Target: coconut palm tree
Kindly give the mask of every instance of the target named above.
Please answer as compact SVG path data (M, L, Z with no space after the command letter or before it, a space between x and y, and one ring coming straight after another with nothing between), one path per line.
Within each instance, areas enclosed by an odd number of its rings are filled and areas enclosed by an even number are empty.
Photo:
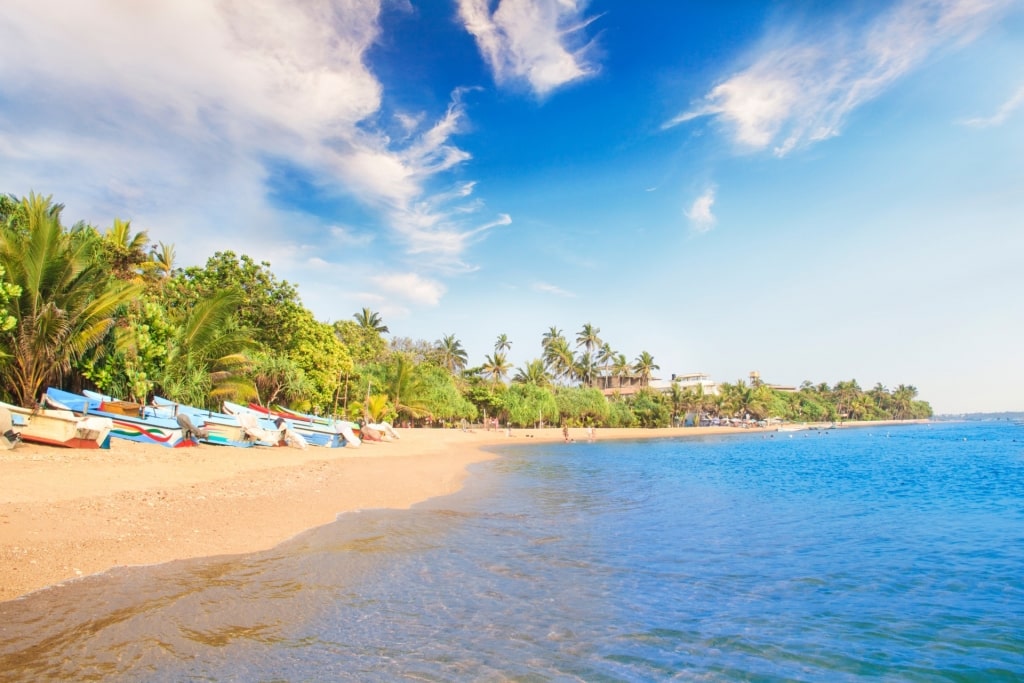
M503 333L498 336L495 345L495 352L503 353L511 349L512 342L508 338L508 334Z
M565 341L562 331L556 326L551 326L547 332L542 337L542 349L546 352L548 348L557 342L558 340Z
M468 355L461 343L453 334L445 336L435 344L441 356L441 363L453 376L467 367L468 359Z
M160 241L158 245L152 248L149 256L152 263L153 263L152 270L158 274L163 279L170 278L173 272L176 256L174 244L166 244Z
M256 348L256 343L247 332L238 328L235 313L242 301L241 293L228 288L198 302L181 322L170 344L166 362L156 381L165 396L179 402L199 406L214 407L224 399L245 400L256 398L257 392L252 380L247 377L251 364L248 353Z
M507 374L511 366L505 354L496 351L492 356L485 356L485 360L482 369L484 374L488 376L496 383L502 381Z
M598 371L598 367L593 355L586 353L581 353L576 359L573 368L576 377L582 386L589 387L593 386L594 381Z
M103 247L113 275L119 279L126 280L138 280L149 269L153 267L154 263L147 253L148 237L147 231L141 231L133 235L130 222L115 218L112 227L103 234Z
M588 355L592 354L595 349L600 348L602 341L599 336L600 329L587 322L576 336L577 347L583 347Z
M383 324L380 314L372 311L369 308L363 307L360 312L354 314L353 317L361 328L367 330L371 330L379 334L385 334L389 333L389 327Z
M20 294L9 302L9 312L17 321L3 336L3 344L11 357L0 376L17 401L24 405L33 405L46 385L60 383L61 379L83 355L100 344L114 324L116 310L140 294L140 287L119 281L112 281L98 254L99 240L92 228L79 228L68 233L59 221L62 206L34 193L23 200L17 211L24 222L12 221L0 231L0 265L5 269L7 281L20 287Z
M654 363L654 359L652 355L646 351L642 351L637 357L633 366L633 370L640 376L641 382L641 386L645 386L649 385L654 370L656 370L661 367Z
M575 363L574 355L566 339L562 336L558 336L549 342L544 351L543 359L548 368L549 372L555 377L569 379L573 377L573 370Z
M548 387L551 383L551 377L546 368L544 362L540 359L535 359L528 362L526 366L517 370L516 374L512 380L513 383L534 385L540 387Z

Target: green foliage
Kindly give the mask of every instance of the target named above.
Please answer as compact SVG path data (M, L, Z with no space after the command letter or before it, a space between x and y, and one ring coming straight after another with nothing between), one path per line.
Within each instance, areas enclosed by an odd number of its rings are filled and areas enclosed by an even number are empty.
M600 390L594 388L574 387L561 387L555 391L554 397L558 408L558 424L564 423L570 426L587 426L604 424L608 419L611 412L611 406Z
M386 354L387 343L380 333L371 328L361 326L353 321L337 321L332 325L335 333L348 350L352 361L357 367L382 360Z
M638 420L631 408L625 401L621 400L609 402L609 412L606 425L613 428L630 428L638 425Z
M671 411L663 395L650 389L643 389L629 399L628 404L640 426L649 428L670 426Z
M221 401L228 399L243 402L256 398L256 390L249 375L249 360L246 353L255 350L256 344L246 330L239 328L233 314L240 301L240 294L235 290L229 289L217 293L198 303L176 325L165 364L155 381L166 397L178 402L201 407L216 408Z
M425 365L420 368L421 376L424 385L423 396L423 401L430 416L437 420L448 421L460 420L464 418L471 421L476 420L479 414L475 405L460 393L451 374L445 369L437 366Z
M549 390L531 384L514 384L503 394L503 403L504 413L508 421L517 426L523 427L536 425L540 422L553 423L558 420L559 409L554 397Z
M113 396L135 401L145 401L154 388L153 378L158 376L164 366L175 331L162 306L156 301L142 298L124 307L112 334L97 352L84 359L79 365L80 372L103 392Z
M102 343L115 322L118 309L138 295L138 288L111 280L96 252L100 241L95 231L81 227L66 231L60 220L62 206L53 204L51 198L32 194L25 198L0 229L0 266L6 271L9 283L18 286L19 294L9 300L9 314L17 321L3 333L0 345L9 359L0 370L4 385L21 405L33 405L46 385L59 383L86 354Z

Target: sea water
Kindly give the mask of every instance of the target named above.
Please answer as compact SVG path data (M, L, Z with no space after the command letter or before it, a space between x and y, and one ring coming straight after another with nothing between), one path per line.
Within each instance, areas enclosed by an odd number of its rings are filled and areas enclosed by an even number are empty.
M840 681L848 680L953 681L1024 680L1024 427L1003 423L934 424L648 441L536 444L505 448L500 459L476 465L464 491L405 510L352 513L266 552L112 571L0 605L0 680L300 681L659 681L663 680Z

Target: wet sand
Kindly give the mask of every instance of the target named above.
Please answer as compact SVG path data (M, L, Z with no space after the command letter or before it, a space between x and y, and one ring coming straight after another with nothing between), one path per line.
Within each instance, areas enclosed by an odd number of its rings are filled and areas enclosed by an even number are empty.
M564 441L561 428L502 431L425 429L399 429L400 440L365 444L361 448L323 449L203 447L171 449L114 439L109 450L78 450L26 444L0 454L0 600L9 600L38 589L124 565L146 565L181 559L264 550L308 529L332 522L340 513L370 508L407 508L416 503L460 489L470 464L496 457L484 449L495 446ZM715 427L670 429L596 429L595 440L681 437L759 431ZM570 438L577 442L588 441L587 429L570 429Z

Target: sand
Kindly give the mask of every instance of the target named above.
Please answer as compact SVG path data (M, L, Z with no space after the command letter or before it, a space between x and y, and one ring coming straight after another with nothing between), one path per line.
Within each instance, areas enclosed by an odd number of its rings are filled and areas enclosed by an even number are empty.
M38 589L124 565L146 565L181 559L264 550L301 532L334 521L340 513L373 508L405 509L416 503L459 490L471 464L494 457L487 447L543 442L564 443L561 429L495 431L446 429L404 429L396 442L366 443L360 448L325 449L200 447L171 449L114 439L109 450L66 449L26 443L0 455L0 600L13 599ZM659 438L752 431L717 427L674 429L596 429L596 439ZM588 441L587 429L570 429L570 437L577 442Z

